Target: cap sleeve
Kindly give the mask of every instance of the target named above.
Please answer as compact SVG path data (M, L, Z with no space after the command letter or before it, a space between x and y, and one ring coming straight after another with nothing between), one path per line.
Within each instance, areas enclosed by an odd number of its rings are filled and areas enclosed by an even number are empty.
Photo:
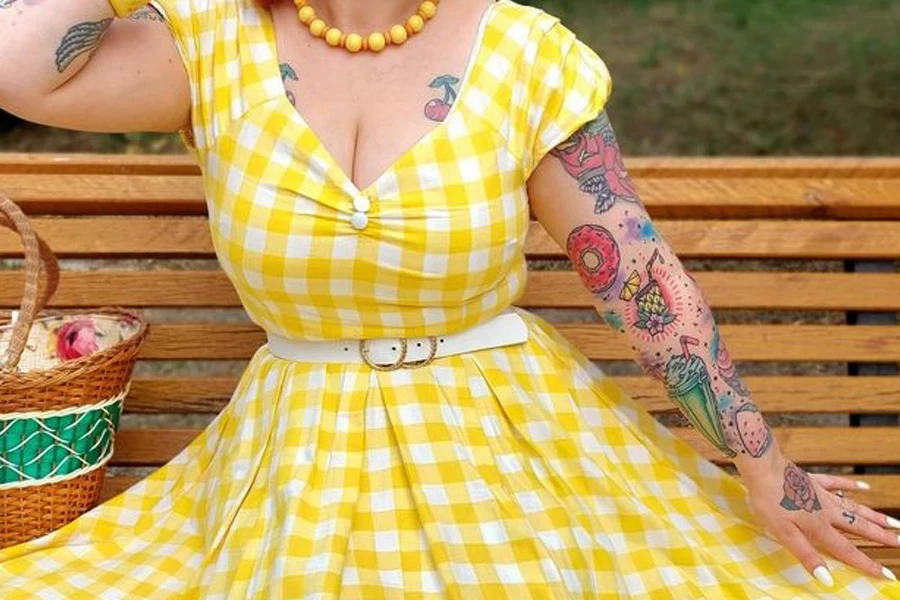
M198 144L204 136L200 135L200 116L197 83L202 78L199 40L204 28L207 17L209 0L152 0L147 4L156 10L162 17L174 39L182 63L189 78L192 100L191 123L178 132L187 150L193 154L197 154Z
M612 81L604 61L588 46L576 37L574 33L556 20L536 44L532 65L523 84L524 94L521 118L525 129L520 152L526 176L530 175L546 154L573 135L582 125L595 119L603 110L612 91Z

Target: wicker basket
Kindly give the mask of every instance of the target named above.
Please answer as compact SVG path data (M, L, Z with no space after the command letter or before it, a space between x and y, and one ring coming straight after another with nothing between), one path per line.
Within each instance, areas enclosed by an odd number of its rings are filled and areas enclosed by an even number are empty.
M42 310L56 290L59 274L57 260L46 244L36 235L22 211L10 200L0 196L0 225L18 232L25 247L25 290L19 310L0 316L0 548L37 538L68 523L97 504L125 396L129 389L136 356L150 328L143 316L111 306L80 313Z

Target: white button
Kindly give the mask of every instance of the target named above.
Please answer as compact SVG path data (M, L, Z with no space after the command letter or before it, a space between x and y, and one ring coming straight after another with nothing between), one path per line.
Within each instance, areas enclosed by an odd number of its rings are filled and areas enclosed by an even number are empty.
M370 200L365 196L357 196L353 201L353 206L356 211L359 211L364 213L369 211L371 204Z
M351 216L350 222L353 227L358 230L364 229L368 223L368 216L363 212L354 212Z

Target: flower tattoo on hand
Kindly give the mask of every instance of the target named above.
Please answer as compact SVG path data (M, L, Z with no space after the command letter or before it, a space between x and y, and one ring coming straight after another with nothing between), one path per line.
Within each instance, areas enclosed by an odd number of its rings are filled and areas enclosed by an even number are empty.
M788 510L804 510L808 512L813 512L822 508L821 504L814 489L808 474L793 463L789 463L785 468L783 488L785 495L780 504L784 508Z

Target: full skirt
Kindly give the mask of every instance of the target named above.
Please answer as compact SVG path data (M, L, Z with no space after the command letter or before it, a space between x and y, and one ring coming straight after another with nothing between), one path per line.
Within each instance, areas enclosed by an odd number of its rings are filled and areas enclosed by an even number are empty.
M228 405L187 449L149 477L54 533L0 552L0 596L4 599L332 599L456 598L468 600L533 599L883 599L900 599L900 585L868 576L829 557L836 586L824 589L753 517L744 485L669 431L537 315L519 309L531 329L528 343L438 359L422 369L375 372L365 365L310 364L280 359L262 345L251 358Z

